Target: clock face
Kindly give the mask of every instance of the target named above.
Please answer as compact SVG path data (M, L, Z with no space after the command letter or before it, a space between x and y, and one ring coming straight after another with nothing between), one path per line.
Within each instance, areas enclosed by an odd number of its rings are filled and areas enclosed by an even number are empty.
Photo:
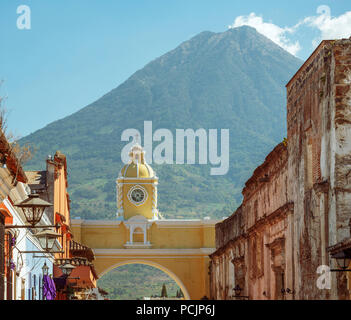
M146 190L143 186L138 185L134 185L129 191L127 196L130 202L136 206L140 206L144 204L148 197L148 194Z
M132 198L134 202L138 203L143 201L145 196L144 191L140 189L136 188L138 189L134 189L131 193L131 198Z

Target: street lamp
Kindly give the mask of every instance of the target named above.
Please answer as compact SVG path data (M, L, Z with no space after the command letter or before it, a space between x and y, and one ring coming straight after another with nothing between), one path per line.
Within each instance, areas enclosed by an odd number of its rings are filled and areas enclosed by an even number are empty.
M287 289L283 288L282 287L281 292L283 295L286 294L293 294L291 295L295 294L295 290L291 290L290 288L285 288Z
M62 265L59 267L62 271L64 275L68 277L75 268L76 267L69 263L65 263L67 264Z
M63 274L59 277L54 278L54 280L56 284L56 290L57 288L59 292L64 293L70 294L69 289L69 284L67 280L70 279L80 279L80 277L70 278L69 276L76 267L68 262L59 266Z
M240 294L242 290L242 289L239 285L238 283L233 289L234 293L235 293L234 296L236 298L244 298L249 299L249 296L241 296Z
M54 247L53 246L56 238L60 237L61 235L55 232L51 231L47 229L51 227L60 228L60 224L53 225L35 226L38 224L42 217L45 209L53 205L52 204L40 198L39 199L39 194L29 194L27 199L24 200L20 203L14 206L21 208L25 217L27 221L30 225L6 225L4 229L35 228L42 228L46 229L40 232L35 235L39 241L43 249L48 253L63 253L63 251L54 252L50 250ZM21 253L43 253L40 251L21 251Z
M24 200L20 203L14 206L21 208L24 214L27 221L32 227L36 225L41 219L42 216L45 209L51 206L52 206L52 204L39 198L39 194L30 194L27 199Z
M56 239L61 236L60 234L47 228L45 228L45 229L41 231L34 235L38 240L41 246L45 251L49 252L52 250Z
M351 270L347 268L349 267L351 260L351 249L346 249L336 253L331 256L332 258L336 259L338 265L340 269L332 269L329 271L351 271Z
M49 275L48 274L49 268L46 264L46 262L45 262L42 268L43 274L45 276Z
M233 289L235 293L235 296L239 296L242 290L240 286L238 285L236 285Z

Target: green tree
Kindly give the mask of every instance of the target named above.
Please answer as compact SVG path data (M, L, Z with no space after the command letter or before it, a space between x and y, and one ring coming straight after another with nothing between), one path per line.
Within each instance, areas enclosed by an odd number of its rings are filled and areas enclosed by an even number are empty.
M164 297L168 297L167 292L166 286L164 282L163 284L161 293L161 297L166 298Z

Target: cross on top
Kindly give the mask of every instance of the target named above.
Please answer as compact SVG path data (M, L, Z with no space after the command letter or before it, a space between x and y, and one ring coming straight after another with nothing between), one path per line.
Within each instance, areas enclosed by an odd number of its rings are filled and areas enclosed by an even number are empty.
M139 133L136 133L135 136L135 140L136 144L142 145L141 144L141 139Z

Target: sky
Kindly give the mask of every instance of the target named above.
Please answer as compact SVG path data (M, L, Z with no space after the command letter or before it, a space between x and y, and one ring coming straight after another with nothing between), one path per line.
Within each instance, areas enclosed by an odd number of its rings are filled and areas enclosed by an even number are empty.
M8 114L8 130L18 137L22 137L44 127L51 122L65 117L88 105L119 85L149 62L171 50L202 31L223 32L235 27L250 25L292 54L305 61L322 39L347 38L351 36L351 0L297 0L293 1L259 0L114 0L20 0L0 0L0 78L1 82L0 95Z

